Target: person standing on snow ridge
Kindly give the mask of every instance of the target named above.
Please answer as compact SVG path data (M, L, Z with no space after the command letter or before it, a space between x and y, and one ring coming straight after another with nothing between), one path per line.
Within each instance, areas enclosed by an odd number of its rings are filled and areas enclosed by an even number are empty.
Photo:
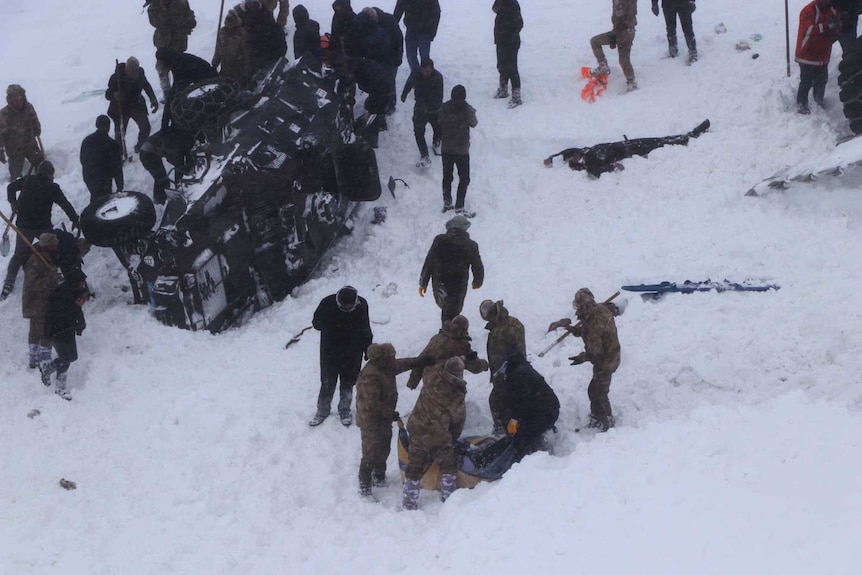
M494 39L496 47L497 67L499 74L499 87L494 97L500 99L508 98L508 85L511 80L512 92L512 97L508 105L509 109L522 105L521 94L521 85L518 67L518 54L520 46L520 32L523 27L523 21L520 6L517 0L495 0L492 9L496 14L494 26Z
M590 44L597 61L597 67L590 71L593 76L605 76L611 74L602 46L607 45L612 49L618 48L619 62L627 81L627 92L637 89L634 71L631 62L631 51L637 23L637 5L636 0L612 0L612 30L595 36L590 40Z
M319 304L314 313L312 324L314 328L321 332L320 345L320 377L321 383L316 414L308 423L312 427L320 425L330 414L332 401L337 383L340 379L340 398L338 404L338 412L343 425L350 426L352 422L351 406L353 395L353 389L360 371L363 355L373 340L373 336L370 325L367 301L358 295L356 288L346 285L336 293L325 297Z
M475 214L466 211L465 206L466 193L470 182L470 130L478 125L476 111L466 100L466 88L461 84L454 86L451 92L451 99L443 104L439 116L439 121L441 129L441 144L443 171L443 180L442 184L444 204L443 213L453 209L451 193L451 188L454 178L454 169L457 165L459 180L454 208L457 213L470 217Z
M810 114L808 94L813 89L813 98L820 107L824 106L825 87L828 80L828 65L831 58L832 45L835 41L840 23L837 10L832 5L832 0L813 0L801 10L796 49L795 58L800 67L800 81L797 93L797 112L801 114Z
M695 0L662 0L662 9L666 25L667 37L669 49L668 54L670 58L674 58L679 54L677 42L676 23L678 17L682 29L688 50L687 63L692 63L698 60L695 37L693 30L692 15L696 8ZM659 0L652 0L651 10L655 16L659 16Z
M16 84L7 86L6 97L7 105L0 110L0 163L6 163L8 159L10 182L22 177L24 160L30 161L31 166L38 166L44 159L44 154L38 141L41 131L41 124L33 106L28 102L24 88Z
M484 280L484 268L477 243L471 239L467 230L471 225L469 220L461 215L456 215L446 223L446 233L437 235L434 239L424 262L419 281L419 296L424 297L430 280L435 301L441 309L441 322L445 325L446 321L460 314L466 294L470 270L473 274L472 289L480 289Z
M148 110L142 94L143 90L148 96L152 113L156 113L159 108L155 93L136 57L129 57L125 63L120 63L110 77L104 97L110 102L107 113L114 123L115 140L119 143L126 132L130 119L135 121L139 131L137 142L134 147L135 154L139 152L141 147L150 135L151 127L148 117Z
M431 124L432 132L432 148L437 156L441 153L441 130L439 120L440 109L443 103L444 81L440 72L435 69L433 60L429 59L424 59L417 74L411 74L406 82L401 95L401 101L405 102L411 90L415 89L414 96L415 100L412 118L415 140L420 153L420 159L417 163L417 167L429 167L431 162L425 137L425 129L427 124Z
M321 59L322 53L320 38L320 27L317 21L310 19L308 11L304 6L300 4L293 9L293 14L296 26L296 28L293 40L294 54L295 59L299 59L304 55L308 55L318 61Z

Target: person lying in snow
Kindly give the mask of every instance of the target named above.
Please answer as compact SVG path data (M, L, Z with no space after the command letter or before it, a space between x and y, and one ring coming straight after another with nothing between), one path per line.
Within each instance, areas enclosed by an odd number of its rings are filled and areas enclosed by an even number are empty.
M625 139L618 142L604 143L584 148L568 148L543 160L546 167L552 167L554 157L561 156L571 169L581 171L585 170L594 178L599 178L602 173L624 170L624 166L619 161L636 155L645 157L652 151L667 145L687 145L690 138L696 138L709 129L710 123L708 118L691 131L685 134L656 138Z

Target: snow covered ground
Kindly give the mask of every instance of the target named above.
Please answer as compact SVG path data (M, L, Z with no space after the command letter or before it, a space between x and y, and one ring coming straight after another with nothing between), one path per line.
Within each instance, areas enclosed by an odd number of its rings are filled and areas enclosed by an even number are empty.
M827 156L848 132L837 101L837 45L826 96L828 107L805 118L794 113L798 66L786 77L783 4L777 0L700 2L694 18L701 58L693 67L667 58L664 25L643 0L632 58L640 90L627 95L614 52L609 91L592 106L581 101L580 66L594 65L588 38L609 28L610 0L528 0L521 3L526 23L521 54L524 106L512 111L490 97L496 86L491 1L441 0L444 16L431 53L449 88L463 82L480 120L473 137L469 206L478 211L470 232L479 243L487 271L484 288L470 293L465 307L477 350L486 344L477 305L485 298L500 299L524 322L535 366L555 389L563 404L555 455L532 455L496 483L457 493L443 506L433 493L423 493L419 513L400 512L400 484L394 452L378 505L358 498L359 431L332 418L316 429L308 428L318 389L317 332L285 351L284 342L309 323L317 301L349 282L369 300L376 342L392 342L403 356L418 353L438 327L439 309L416 294L419 270L433 235L442 231L439 160L426 172L417 171L409 105L400 106L377 153L382 175L406 178L411 187L380 198L390 217L383 226L369 226L373 204L360 208L354 234L339 243L313 280L242 327L217 336L166 328L129 300L124 273L109 250L94 249L85 265L98 298L86 306L88 328L79 340L80 360L70 368L71 404L54 396L25 365L27 323L20 318L20 287L0 308L0 574L466 573L847 574L860 572L862 416L860 383L862 210L858 176L850 175L757 198L742 196L749 187L783 169ZM79 211L87 202L77 157L80 142L106 107L101 95L116 59L137 55L157 87L150 28L137 2L2 0L0 84L21 83L41 118L47 154L57 167L58 181ZM569 367L566 357L581 350L571 339L541 359L534 355L554 339L546 324L569 315L575 289L587 285L602 299L630 282L762 278L782 285L780 292L671 295L656 303L634 297L618 325L624 358L610 391L619 426L605 435L575 434L586 418L589 367ZM593 180L562 167L544 169L541 159L566 147L687 132L706 117L713 128L686 148L672 147L625 161L625 171ZM487 375L469 377L467 434L490 431ZM211 57L220 2L191 0L199 21L189 51ZM128 189L151 190L150 178L137 163L125 172ZM329 30L331 0L306 0L310 15ZM398 410L408 413L418 394L401 387ZM803 0L791 0L791 35L793 39ZM59 487L61 477L78 483L74 492ZM733 49L743 39L753 50Z

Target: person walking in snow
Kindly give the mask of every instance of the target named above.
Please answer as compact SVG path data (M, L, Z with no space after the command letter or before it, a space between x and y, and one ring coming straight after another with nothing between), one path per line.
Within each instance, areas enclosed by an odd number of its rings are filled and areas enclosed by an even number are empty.
M840 24L837 10L832 5L832 0L814 0L801 9L795 56L795 60L800 65L800 81L797 93L797 113L810 114L808 95L812 88L814 101L820 106L824 106L825 87L828 80L828 65L831 58L832 46L836 39Z
M515 351L519 352L522 356L526 356L525 332L523 324L516 318L510 315L508 309L503 305L503 301L484 300L480 305L480 316L487 322L485 328L488 332L486 348L489 365L492 389L489 395L489 405L493 421L495 435L503 433L506 424L510 418L505 405L502 388L497 385L503 375L499 373L507 357Z
M432 148L437 156L441 153L441 130L439 122L440 109L443 103L444 81L440 72L435 69L433 60L429 58L422 61L418 74L411 74L406 82L401 95L401 101L405 102L411 90L415 90L414 95L415 102L412 119L415 140L420 154L420 159L417 163L417 167L428 167L431 162L425 137L426 124L430 124L432 129Z
M471 225L469 220L462 215L456 215L446 223L446 233L437 235L434 239L425 259L419 278L419 296L424 297L430 280L435 301L441 309L441 322L445 323L459 314L463 308L471 269L473 274L472 289L480 289L484 280L484 268L477 243L471 239L467 231Z
M593 374L588 389L588 395L590 402L589 426L604 432L613 427L615 423L608 395L613 373L619 368L621 358L619 341L613 313L609 307L597 303L591 291L587 288L581 288L576 292L573 303L579 323L573 326L561 326L574 335L583 339L585 350L577 355L570 357L571 365L578 365L589 361L593 366Z
M109 136L111 122L109 117L105 115L99 115L95 121L96 131L89 135L82 141L79 157L82 168L82 176L90 195L91 202L97 198L112 193L112 182L116 183L116 192L122 192L124 185L122 150L120 144Z
M466 100L466 88L460 84L452 88L451 99L443 104L439 115L443 172L443 198L444 202L443 213L455 209L457 213L472 216L465 208L466 193L470 182L470 130L478 125L475 109ZM456 196L455 205L452 205L451 189L454 178L454 169L457 165L459 179Z
M190 8L188 0L148 0L145 4L150 24L154 27L153 43L157 51L161 49L167 49L173 52L182 53L188 49L188 37L197 25L194 11ZM166 97L171 87L169 69L157 66L163 97Z
M36 173L16 180L7 186L7 199L12 209L13 213L17 213L17 230L30 242L41 234L48 232L53 228L51 219L52 209L55 204L62 208L74 226L78 226L79 219L76 211L54 180L55 169L51 161L45 160L38 165ZM9 262L2 290L0 294L0 301L5 300L13 290L19 270L26 264L31 254L31 248L19 235L14 252Z
M512 108L522 105L521 94L521 84L518 66L518 54L520 46L520 32L523 27L523 21L518 0L495 0L491 10L496 14L494 26L494 39L496 47L497 67L499 74L499 87L494 97L500 99L508 98L509 93L508 86L510 81L512 88L512 97L507 107Z
M370 325L367 301L358 295L356 288L349 286L344 286L336 293L323 298L314 313L312 324L314 328L321 332L320 345L320 376L321 384L318 397L316 415L308 422L311 427L320 425L330 414L332 401L336 386L340 381L340 398L337 407L341 422L344 426L350 426L352 422L351 406L353 395L353 389L360 371L363 355L373 340L373 336Z
M359 470L359 494L366 498L372 496L372 486L385 486L387 461L390 453L392 436L392 424L399 419L399 414L395 411L398 395L396 380L397 375L413 368L432 365L436 361L432 356L396 359L396 351L391 343L369 345L367 351L368 361L359 374L356 385L356 422L361 432L362 455Z
M612 0L612 30L595 36L590 40L590 44L597 61L597 67L590 72L596 76L605 76L611 73L602 46L606 45L613 49L618 49L619 62L627 82L627 92L637 89L634 71L631 62L631 51L637 23L637 5L636 0Z
M688 50L687 63L692 63L698 60L695 37L693 30L692 15L696 8L696 2L692 0L661 0L661 8L665 18L668 46L668 54L670 58L678 57L677 31L677 17L679 20ZM655 16L659 16L659 0L652 0L651 10Z
M70 365L78 359L76 336L80 336L85 328L86 324L82 308L90 294L86 281L86 275L78 269L64 276L64 280L53 290L48 300L45 321L45 332L51 339L57 356L43 372L43 382L50 386L50 373L56 373L55 394L68 401L72 399L67 387L67 376Z
M411 73L416 73L422 60L430 58L430 46L437 34L441 13L439 0L397 0L393 13L397 23L403 17L406 30L405 37L405 44L406 56Z
M22 316L30 321L28 336L29 365L32 369L38 366L44 384L49 386L52 364L51 356L52 342L51 335L44 330L49 298L59 281L59 276L57 267L59 246L58 238L52 233L42 233L33 245L35 256L30 258L25 265L24 283L22 293Z
M119 63L114 72L109 79L105 97L110 103L106 114L114 121L114 139L120 143L127 130L130 119L134 121L139 131L137 141L134 147L135 154L139 152L141 147L150 135L151 127L148 117L148 109L141 92L145 92L149 99L151 113L156 113L159 108L155 93L136 57L129 57L125 63Z
M7 105L0 110L0 163L8 162L10 181L14 181L22 176L24 162L25 158L32 166L38 166L45 158L38 139L41 134L41 124L33 106L26 98L26 91L20 85L12 84L7 87L6 98Z

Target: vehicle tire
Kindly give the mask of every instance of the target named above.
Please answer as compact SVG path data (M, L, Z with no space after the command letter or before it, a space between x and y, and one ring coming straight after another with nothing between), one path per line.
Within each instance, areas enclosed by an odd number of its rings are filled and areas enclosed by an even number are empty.
M156 213L152 200L142 192L126 191L103 196L98 198L84 209L80 216L80 226L85 238L92 244L103 247L113 247L145 237L150 234L156 220Z
M849 121L851 131L855 134L862 134L862 39L858 39L849 50L845 52L839 65L839 75L838 79L839 89L839 97L843 105L843 113Z
M180 128L192 134L211 131L218 128L220 116L233 110L241 104L240 89L239 84L231 80L217 79L210 79L192 84L180 91L171 101L171 120Z

